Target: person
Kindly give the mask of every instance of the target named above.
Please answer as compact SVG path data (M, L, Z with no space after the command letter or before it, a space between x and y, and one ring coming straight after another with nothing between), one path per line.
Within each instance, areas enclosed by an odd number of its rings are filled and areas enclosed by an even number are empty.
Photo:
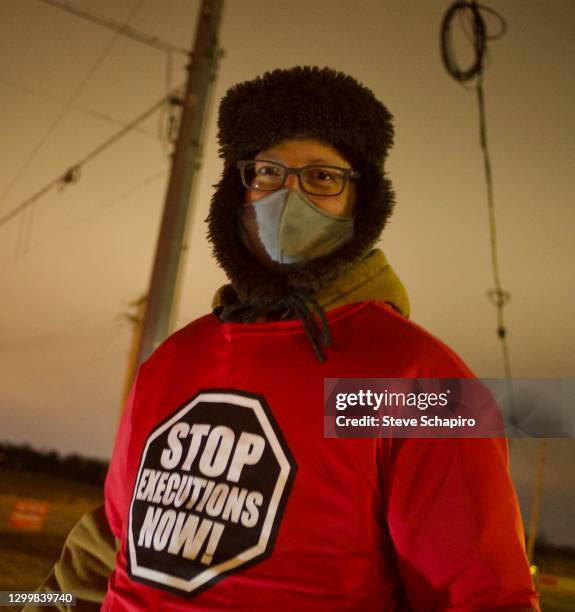
M108 610L292 610L540 610L524 549L521 520L509 471L505 439L324 438L324 378L469 378L472 373L449 348L410 320L406 291L376 243L393 209L394 191L382 168L393 141L392 115L370 90L350 76L329 68L296 67L276 70L232 87L221 101L218 124L223 173L212 200L207 229L216 259L231 281L216 293L212 313L192 322L166 340L140 368L118 432L105 488L105 506L81 522L71 535L61 559L43 588L76 591L83 602Z

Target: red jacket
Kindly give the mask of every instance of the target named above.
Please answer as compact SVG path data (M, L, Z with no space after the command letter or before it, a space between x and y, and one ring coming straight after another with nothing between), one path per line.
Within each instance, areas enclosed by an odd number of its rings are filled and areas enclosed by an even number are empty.
M457 378L471 375L459 358L445 345L383 303L365 302L336 308L327 315L333 339L325 363L316 360L299 320L251 324L222 323L212 315L198 319L168 339L141 368L117 437L106 485L106 513L113 532L123 542L102 610L329 610L473 610L539 608L524 550L521 520L509 473L505 439L324 439L323 378Z

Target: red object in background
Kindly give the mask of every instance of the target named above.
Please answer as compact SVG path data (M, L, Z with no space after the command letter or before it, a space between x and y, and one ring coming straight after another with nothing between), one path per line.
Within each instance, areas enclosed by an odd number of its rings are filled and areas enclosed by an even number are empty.
M18 500L14 505L8 520L8 526L15 529L34 531L38 531L42 529L44 525L45 519L50 507L49 503L37 500Z

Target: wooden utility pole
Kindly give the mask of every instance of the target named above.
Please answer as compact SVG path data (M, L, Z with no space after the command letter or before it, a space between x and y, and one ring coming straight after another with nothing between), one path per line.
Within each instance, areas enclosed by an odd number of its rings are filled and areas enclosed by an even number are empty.
M178 285L187 226L191 208L190 203L195 177L200 166L202 128L217 65L219 51L217 37L224 0L202 0L193 50L188 70L188 80L182 106L182 115L174 154L148 294L145 314L138 348L137 365L141 364L170 333L175 317L175 308L177 303Z

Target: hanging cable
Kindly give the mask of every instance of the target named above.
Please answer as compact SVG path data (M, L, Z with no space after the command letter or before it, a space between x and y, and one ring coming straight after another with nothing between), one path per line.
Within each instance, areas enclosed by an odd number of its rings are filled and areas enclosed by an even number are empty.
M497 335L501 341L505 375L507 379L511 379L511 369L507 341L507 332L504 319L504 307L511 297L509 293L503 289L500 276L492 172L487 137L486 118L483 88L483 79L484 63L487 50L487 41L499 39L505 34L507 27L505 19L495 11L472 0L455 2L446 12L441 27L441 53L444 66L452 78L462 84L475 78L479 116L480 144L483 154L489 221L491 264L494 283L494 288L487 291L487 296L497 309ZM456 17L460 20L464 33L472 43L474 54L473 62L466 68L462 68L458 65L453 48L452 33L453 22ZM499 23L499 30L494 34L488 33L486 25L481 13L482 11L495 17ZM465 27L465 17L470 21L470 32Z
M54 179L38 191L0 219L0 228L12 219L27 209L28 207L54 188L65 186L76 181L79 176L80 169L87 163L99 155L112 145L130 132L134 130L136 126L140 124L157 110L165 103L166 97L163 97L151 107L108 139L85 156L79 161L68 168L65 172Z
M126 24L115 21L111 19L102 17L61 0L38 0L41 2L69 13L87 21L114 31L118 34L162 51L170 51L175 52L189 56L189 51L185 49L171 44L162 40L157 37L141 32Z

